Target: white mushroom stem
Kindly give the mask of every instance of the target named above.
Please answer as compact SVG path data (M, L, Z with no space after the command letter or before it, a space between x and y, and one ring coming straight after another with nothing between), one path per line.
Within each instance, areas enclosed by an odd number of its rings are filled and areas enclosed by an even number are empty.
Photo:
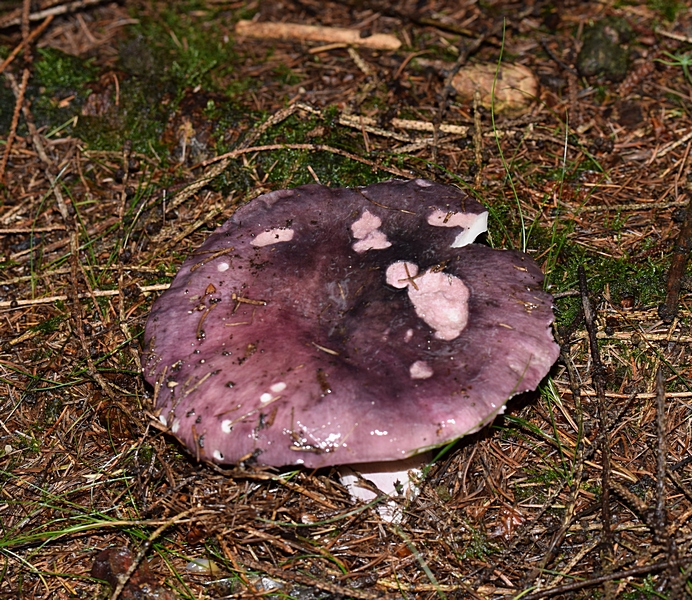
M366 480L383 493L393 498L402 498L408 501L414 500L420 491L418 484L422 476L424 467L432 461L432 452L424 452L399 461L387 461L339 466L339 471L341 482L349 491L354 500L369 502L376 498L377 494L363 484L362 479ZM397 523L402 519L401 507L395 500L381 502L378 506L378 512L384 521Z

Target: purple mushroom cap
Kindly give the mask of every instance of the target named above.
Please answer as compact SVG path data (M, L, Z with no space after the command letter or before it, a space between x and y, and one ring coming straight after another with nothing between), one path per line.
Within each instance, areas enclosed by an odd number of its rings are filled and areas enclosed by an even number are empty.
M395 180L354 189L332 189L316 184L264 194L241 208L187 259L168 290L155 301L145 331L144 376L153 385L159 418L200 459L226 464L251 459L268 466L301 465L313 467L364 462L399 460L477 430L494 418L512 395L535 389L557 358L559 350L551 335L552 298L540 288L544 277L535 262L523 253L470 244L486 228L487 209L458 189L419 179L407 182Z

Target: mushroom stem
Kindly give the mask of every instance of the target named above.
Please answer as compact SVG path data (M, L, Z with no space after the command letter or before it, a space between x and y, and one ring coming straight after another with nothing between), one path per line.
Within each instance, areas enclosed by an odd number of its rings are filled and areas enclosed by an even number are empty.
M416 498L420 491L419 484L423 474L424 467L430 463L433 457L432 452L426 451L399 461L387 461L347 465L339 466L340 481L349 491L354 500L368 502L376 498L377 494L361 483L363 479L375 486L379 491L393 498L378 505L378 512L384 521L398 523L403 516L401 507L394 498L400 498L410 501Z

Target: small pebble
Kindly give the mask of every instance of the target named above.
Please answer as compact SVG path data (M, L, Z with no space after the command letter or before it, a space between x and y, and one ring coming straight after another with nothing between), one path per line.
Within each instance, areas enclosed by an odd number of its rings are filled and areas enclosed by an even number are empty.
M208 574L212 576L218 576L222 571L218 564L212 560L203 558L196 558L189 562L185 567L187 571L197 574Z

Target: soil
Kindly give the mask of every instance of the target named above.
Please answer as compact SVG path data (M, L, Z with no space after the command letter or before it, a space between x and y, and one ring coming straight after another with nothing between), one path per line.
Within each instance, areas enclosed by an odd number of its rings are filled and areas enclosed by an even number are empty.
M5 0L0 15L0 598L238 598L271 595L300 598L678 598L691 595L692 384L690 283L692 96L692 13L689 2L463 1L283 0L279 2L200 0L194 2ZM451 445L426 471L416 500L398 499L405 513L400 523L384 522L375 507L353 502L333 470L261 469L246 463L229 469L198 462L155 419L154 392L141 378L141 337L152 301L167 287L184 259L239 206L265 192L319 181L330 186L358 186L393 178L420 177L459 187L489 207L489 232L481 243L527 251L540 265L555 302L555 333L562 355L537 392L515 397L494 424ZM318 40L239 36L235 29L240 20L355 29L355 44ZM400 47L376 49L358 43L393 35Z

